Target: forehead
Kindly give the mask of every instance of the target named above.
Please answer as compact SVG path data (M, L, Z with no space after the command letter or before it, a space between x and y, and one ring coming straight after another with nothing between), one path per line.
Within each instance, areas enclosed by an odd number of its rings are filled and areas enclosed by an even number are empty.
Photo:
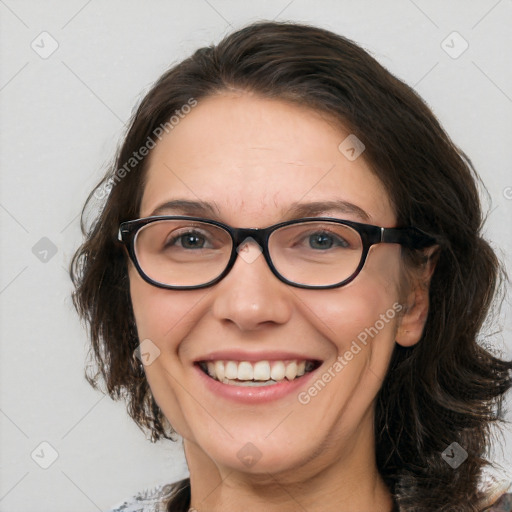
M203 99L186 115L157 144L150 154L140 215L149 216L162 204L175 199L181 199L211 203L219 220L235 225L262 226L281 221L283 213L292 205L312 202L343 201L358 207L343 217L384 225L394 225L395 218L389 198L382 184L361 156L352 161L338 147L350 134L327 120L314 110L278 100L263 98L245 93L230 93ZM354 213L358 208L366 212L369 218L363 219Z

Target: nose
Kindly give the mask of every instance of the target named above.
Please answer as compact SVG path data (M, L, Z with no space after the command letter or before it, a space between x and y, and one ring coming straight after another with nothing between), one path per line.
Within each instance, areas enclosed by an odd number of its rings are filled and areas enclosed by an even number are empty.
M284 324L290 319L292 310L291 295L287 285L279 280L272 272L264 258L259 245L253 239L247 239L238 247L238 256L228 275L221 280L215 287L215 295L213 307L213 314L218 320L234 324L242 331L250 331L259 329L266 325L275 324Z

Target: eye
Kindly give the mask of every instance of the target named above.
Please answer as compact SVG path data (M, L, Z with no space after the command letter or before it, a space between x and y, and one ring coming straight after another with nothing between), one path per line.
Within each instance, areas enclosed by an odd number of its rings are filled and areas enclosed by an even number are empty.
M206 248L207 238L202 234L198 231L190 231L177 234L173 233L170 239L166 241L164 247L169 248L176 246L181 247L185 249L201 249Z
M314 249L326 250L331 248L334 246L338 247L347 248L350 246L348 242L340 236L336 235L326 232L318 232L309 235L309 246Z

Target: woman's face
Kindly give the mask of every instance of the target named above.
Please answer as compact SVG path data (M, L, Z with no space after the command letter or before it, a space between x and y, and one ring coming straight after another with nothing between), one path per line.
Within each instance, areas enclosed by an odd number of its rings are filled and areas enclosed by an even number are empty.
M258 473L311 472L349 460L373 460L373 403L385 375L396 339L406 345L415 342L400 330L399 311L405 311L400 293L400 246L393 244L378 244L371 249L364 268L354 281L342 288L315 290L292 287L275 278L256 246L249 244L241 252L228 276L213 286L196 290L164 290L144 282L131 264L129 272L132 302L140 340L149 340L152 354L160 354L144 367L156 402L187 445L206 464L212 463L219 469ZM161 214L198 216L215 219L234 227L263 228L290 218L298 205L331 201L345 202L338 209L318 210L308 216L326 216L389 227L397 225L388 194L362 157L348 159L338 147L349 134L334 127L312 110L250 95L232 93L204 99L152 149L139 217ZM205 374L197 362L220 360L233 363L268 361L271 368L292 361L321 361L320 367L296 379L269 386L251 387L220 383ZM211 204L211 212L197 208L161 209L161 205L177 199Z

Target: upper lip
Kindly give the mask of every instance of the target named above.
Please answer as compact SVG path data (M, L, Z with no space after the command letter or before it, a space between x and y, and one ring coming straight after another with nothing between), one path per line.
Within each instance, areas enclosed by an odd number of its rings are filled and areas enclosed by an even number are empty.
M270 351L250 352L239 350L219 350L206 354L195 359L196 362L226 360L239 361L262 361L264 360L273 361L292 360L321 361L321 358L313 357L308 355L300 354L288 351Z

